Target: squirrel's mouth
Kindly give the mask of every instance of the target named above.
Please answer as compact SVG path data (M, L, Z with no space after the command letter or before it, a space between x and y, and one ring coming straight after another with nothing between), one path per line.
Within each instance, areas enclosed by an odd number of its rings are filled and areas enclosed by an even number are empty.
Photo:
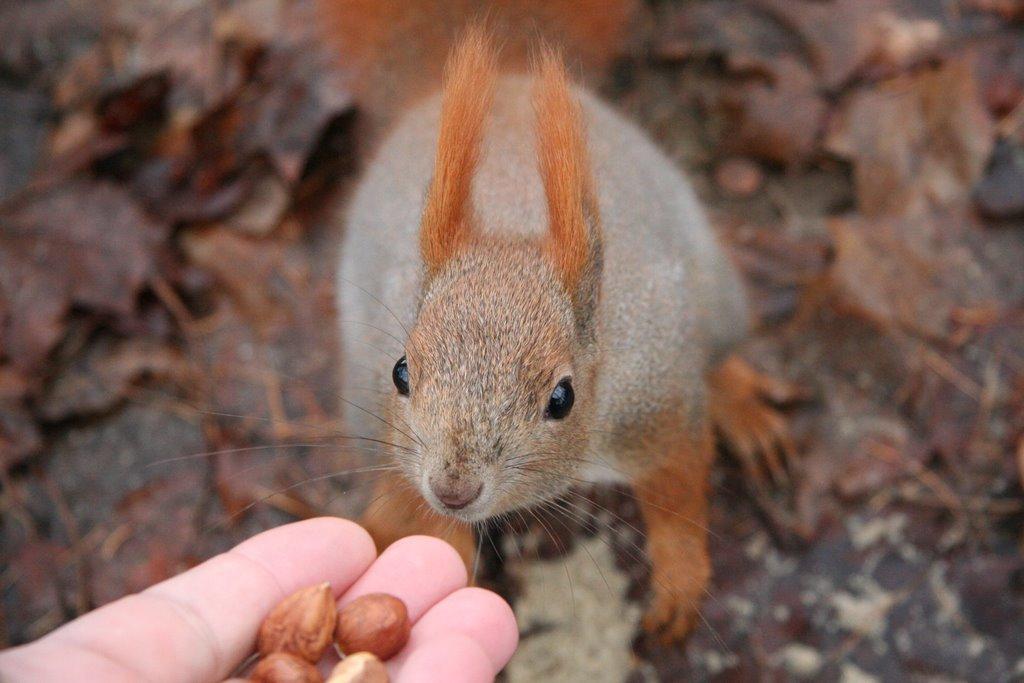
M434 499L434 496L424 495L425 499L434 510L444 515L458 519L465 522L481 522L486 520L493 516L490 503L482 503L478 500L464 505L460 507L454 507L443 503Z
M492 516L493 500L492 486L487 486L483 480L457 483L432 481L425 473L419 487L424 500L437 512L467 522L483 521Z

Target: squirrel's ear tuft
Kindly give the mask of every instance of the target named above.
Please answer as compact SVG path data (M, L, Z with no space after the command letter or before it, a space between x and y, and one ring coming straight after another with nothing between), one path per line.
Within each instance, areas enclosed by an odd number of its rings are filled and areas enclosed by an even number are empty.
M489 35L481 25L474 25L469 27L449 58L445 68L439 136L434 170L422 219L420 241L421 254L429 272L436 270L464 245L471 233L472 208L471 203L472 180L479 156L485 121L490 108L496 71L496 59Z
M601 245L600 226L593 186L581 109L572 91L563 61L552 49L546 47L541 50L537 65L534 99L539 167L547 201L549 228L547 249L557 270L579 313L588 314L596 299L601 267Z

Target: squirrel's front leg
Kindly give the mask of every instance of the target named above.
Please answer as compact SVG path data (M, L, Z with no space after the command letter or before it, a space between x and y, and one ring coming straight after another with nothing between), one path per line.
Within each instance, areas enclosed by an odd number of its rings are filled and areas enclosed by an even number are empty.
M685 638L693 628L711 575L711 568L707 546L707 479L714 452L714 445L709 426L698 439L677 449L634 481L634 492L639 502L647 529L648 551L651 563L651 600L643 621L644 630L667 641L676 641Z
M387 472L376 481L371 501L359 522L371 534L379 553L398 539L412 535L428 535L444 539L457 550L466 565L468 572L472 575L476 547L472 528L466 524L445 517L433 511L415 488L398 473Z

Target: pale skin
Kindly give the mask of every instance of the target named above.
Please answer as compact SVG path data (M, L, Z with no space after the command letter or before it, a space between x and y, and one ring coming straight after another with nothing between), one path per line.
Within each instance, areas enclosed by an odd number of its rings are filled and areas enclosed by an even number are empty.
M393 682L412 683L441 680L457 683L491 682L517 648L518 632L512 610L496 593L468 587L465 566L458 553L442 540L423 536L408 537L393 544L378 557L370 536L357 523L335 518L319 518L287 525L262 533L187 572L91 612L32 643L0 653L0 680L7 682L89 680L120 681L223 681L253 649L259 623L277 602L298 589L329 581L341 605L365 593L388 592L406 602L413 625L408 645L387 664Z

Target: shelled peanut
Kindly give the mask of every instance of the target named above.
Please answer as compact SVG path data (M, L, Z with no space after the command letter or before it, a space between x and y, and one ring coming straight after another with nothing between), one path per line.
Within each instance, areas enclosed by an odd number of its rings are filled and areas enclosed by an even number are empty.
M336 606L330 584L324 583L300 590L286 598L271 610L260 627L257 640L257 651L260 658L250 674L252 683L323 683L324 679L316 665L320 662L333 638L338 650L345 655L330 674L327 683L388 683L388 674L383 662L398 653L408 641L410 629L407 607L399 598L383 593L368 594L355 599L339 610Z
M364 652L358 652L347 656L336 665L326 683L388 683L389 679L387 671L382 661L372 653Z
M335 629L335 641L343 653L368 652L383 660L387 660L399 652L408 640L410 633L410 625L406 606L399 598L383 593L375 593L362 596L343 607L338 613Z
M329 583L323 583L299 591L286 598L275 607L264 620L258 634L257 649L262 657L277 652L287 652L315 664L320 660L331 641L336 622L337 610Z

